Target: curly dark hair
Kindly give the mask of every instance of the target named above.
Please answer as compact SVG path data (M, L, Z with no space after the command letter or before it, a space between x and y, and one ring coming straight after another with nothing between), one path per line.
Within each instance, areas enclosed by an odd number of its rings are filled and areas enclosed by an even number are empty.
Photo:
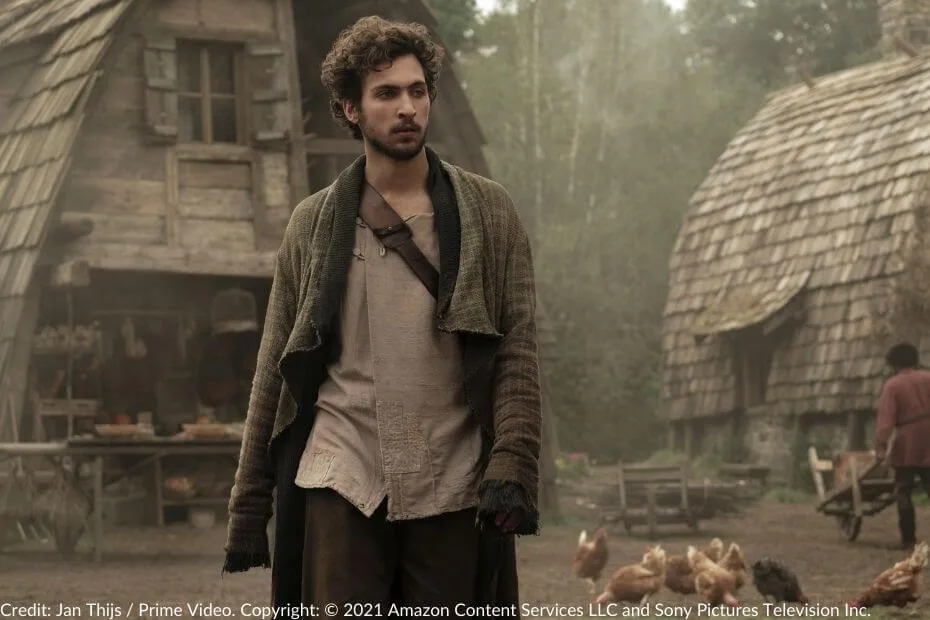
M322 64L321 79L330 96L330 106L333 117L340 125L350 130L353 137L358 140L363 139L359 127L346 118L343 109L343 101L348 100L359 106L363 78L378 66L404 55L413 54L423 67L430 101L434 101L438 93L437 86L445 51L441 45L434 41L426 27L418 23L406 23L388 20L377 16L365 16L341 32Z
M920 364L920 358L918 348L909 342L902 342L893 346L887 351L885 360L888 365L894 368L917 368Z

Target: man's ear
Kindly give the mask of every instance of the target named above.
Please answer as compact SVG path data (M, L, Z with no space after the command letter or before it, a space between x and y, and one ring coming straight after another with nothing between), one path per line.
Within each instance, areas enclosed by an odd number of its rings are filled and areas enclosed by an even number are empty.
M347 99L343 101L343 111L346 118L352 123L357 124L359 119L358 108L355 103Z

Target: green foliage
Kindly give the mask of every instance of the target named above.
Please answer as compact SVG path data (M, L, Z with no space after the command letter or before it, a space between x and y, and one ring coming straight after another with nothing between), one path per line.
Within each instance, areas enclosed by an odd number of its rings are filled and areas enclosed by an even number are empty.
M800 64L813 76L839 71L867 58L875 58L879 35L877 0L758 0L752 3L741 0L688 0L684 14L690 33L700 50L702 57L751 77L770 90L798 80L785 70Z
M556 466L559 478L566 481L577 480L581 478L591 476L591 471L585 462L581 460L576 460L568 459L563 456L556 457Z
M471 40L471 36L478 22L479 15L476 0L426 0L426 4L434 13L438 22L439 35L443 42L450 52L465 49Z
M725 438L720 447L719 454L721 461L727 463L748 463L751 456L748 447L739 435L728 434Z
M761 498L761 502L782 503L796 504L809 503L814 500L814 496L809 492L801 490L784 487L779 487L768 490Z
M789 485L792 490L805 493L814 493L816 489L808 456L808 449L811 444L802 432L795 432L792 437L791 448L791 467ZM819 454L827 453L832 447L827 444L820 444L813 442Z
M703 477L715 477L722 462L719 455L713 452L700 455L691 461L689 465L689 470L692 475ZM643 464L655 466L663 466L687 464L689 463L686 453L666 449L662 449L655 452L643 461Z
M643 464L654 466L667 466L685 464L688 460L685 453L668 449L660 449L653 453L647 458L643 460Z

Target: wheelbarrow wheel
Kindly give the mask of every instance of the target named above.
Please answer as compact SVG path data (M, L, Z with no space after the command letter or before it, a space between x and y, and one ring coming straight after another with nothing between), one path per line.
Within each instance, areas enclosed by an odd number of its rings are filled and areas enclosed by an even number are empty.
M860 534L862 522L862 517L858 517L849 515L838 517L839 524L848 541L852 542L856 540Z

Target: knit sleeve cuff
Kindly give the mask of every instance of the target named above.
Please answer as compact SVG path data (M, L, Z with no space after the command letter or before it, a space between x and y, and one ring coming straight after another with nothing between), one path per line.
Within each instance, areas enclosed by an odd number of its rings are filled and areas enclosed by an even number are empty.
M250 515L240 515L230 514L228 527L227 542L225 547L226 555L222 573L244 572L254 567L270 568L271 564L267 531L267 519Z
M537 508L529 501L526 493L520 485L514 482L495 480L487 480L481 486L477 520L479 524L486 524L492 522L495 515L500 514L506 514L515 509L521 509L524 513L525 517L514 532L517 535L537 535L539 531L539 516Z

